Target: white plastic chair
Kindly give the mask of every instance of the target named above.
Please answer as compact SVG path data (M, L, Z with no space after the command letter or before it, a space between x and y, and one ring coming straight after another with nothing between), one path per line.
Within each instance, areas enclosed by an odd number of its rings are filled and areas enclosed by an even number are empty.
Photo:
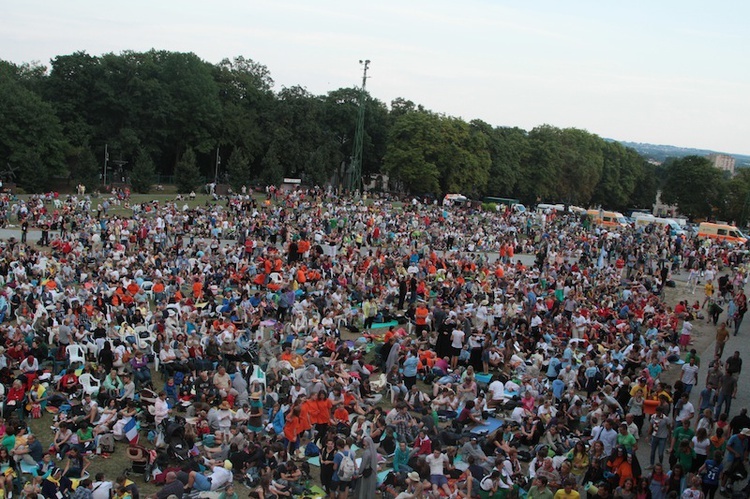
M83 373L79 378L79 382L80 382L84 392L84 394L88 394L92 396L97 396L100 390L101 384L100 380L99 380L89 373Z
M77 344L73 344L66 347L66 352L68 356L70 364L78 363L85 364L85 351L83 347Z
M250 379L251 386L254 381L256 381L264 386L264 391L266 388L266 375L264 371L259 367L261 366L256 365Z
M386 383L386 387L388 392L390 395L391 405L395 404L397 396L397 391L396 391L391 383Z

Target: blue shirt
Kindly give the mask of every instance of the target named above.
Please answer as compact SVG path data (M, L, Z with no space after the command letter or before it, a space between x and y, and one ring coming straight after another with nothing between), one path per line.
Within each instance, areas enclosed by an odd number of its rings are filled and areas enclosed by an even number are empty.
M730 448L734 450L739 454L739 458L742 459L747 449L748 445L747 437L743 442L738 434L735 434L728 440L727 445L727 450L725 460L732 463L736 456L729 451Z
M559 373L558 368L561 364L561 362L558 358L554 357L552 358L551 358L548 365L547 374L548 377L556 377Z
M555 379L552 383L552 387L553 395L554 395L556 399L560 399L565 389L565 384L562 380L558 379Z
M403 366L403 373L404 377L413 377L417 375L418 358L416 357L410 356L405 359Z

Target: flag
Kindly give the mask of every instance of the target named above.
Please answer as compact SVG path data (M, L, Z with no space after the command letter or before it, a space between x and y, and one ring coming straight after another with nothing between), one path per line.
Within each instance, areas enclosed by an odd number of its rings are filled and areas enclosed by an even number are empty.
M126 423L124 427L124 432L126 437L131 445L138 445L139 435L135 417L130 417Z

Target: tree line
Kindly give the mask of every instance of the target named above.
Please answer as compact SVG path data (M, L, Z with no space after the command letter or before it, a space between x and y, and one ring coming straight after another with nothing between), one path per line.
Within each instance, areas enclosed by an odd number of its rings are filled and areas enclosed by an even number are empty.
M299 85L276 90L268 67L242 56L212 64L191 53L152 50L95 56L82 52L54 57L49 65L0 63L0 171L27 191L45 191L56 179L67 178L95 189L101 182L105 144L111 159L125 165L133 189L147 193L158 174L171 175L181 191L197 188L204 179L213 179L218 155L221 177L238 189L243 185L279 183L283 177L301 178L309 186L344 179L352 155L360 89L342 88L315 96ZM651 164L632 149L579 129L562 129L544 124L529 131L518 128L494 126L479 120L467 121L432 111L401 97L388 105L365 94L365 129L362 171L365 181L373 174L388 174L391 187L412 194L437 196L456 191L471 197L493 196L516 197L525 202L561 202L584 206L599 205L614 209L652 206L658 188L669 180L674 187L665 188L665 198L687 207L691 216L709 216L719 210L739 212L750 189L750 182L737 182L700 169L706 166L698 157L690 172L704 176L706 195L694 197L695 182L679 182L669 164L681 165L685 160L675 160L660 168Z

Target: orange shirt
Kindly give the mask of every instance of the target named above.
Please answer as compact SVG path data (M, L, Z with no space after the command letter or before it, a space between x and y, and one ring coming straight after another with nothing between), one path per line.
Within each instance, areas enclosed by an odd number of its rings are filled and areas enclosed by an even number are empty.
M297 436L299 433L298 429L299 425L299 418L291 415L287 417L283 432L285 437L291 442L297 441Z
M340 406L335 410L333 417L335 421L340 422L349 423L349 413L344 407Z
M324 399L315 401L317 408L317 416L316 423L321 424L329 424L331 417L331 410L333 405L330 399L326 398Z
M297 430L298 434L311 428L311 426L309 400L300 406L300 414L298 426Z
M415 314L415 321L417 325L426 325L426 321L429 313L428 309L424 306L421 306L416 309Z

